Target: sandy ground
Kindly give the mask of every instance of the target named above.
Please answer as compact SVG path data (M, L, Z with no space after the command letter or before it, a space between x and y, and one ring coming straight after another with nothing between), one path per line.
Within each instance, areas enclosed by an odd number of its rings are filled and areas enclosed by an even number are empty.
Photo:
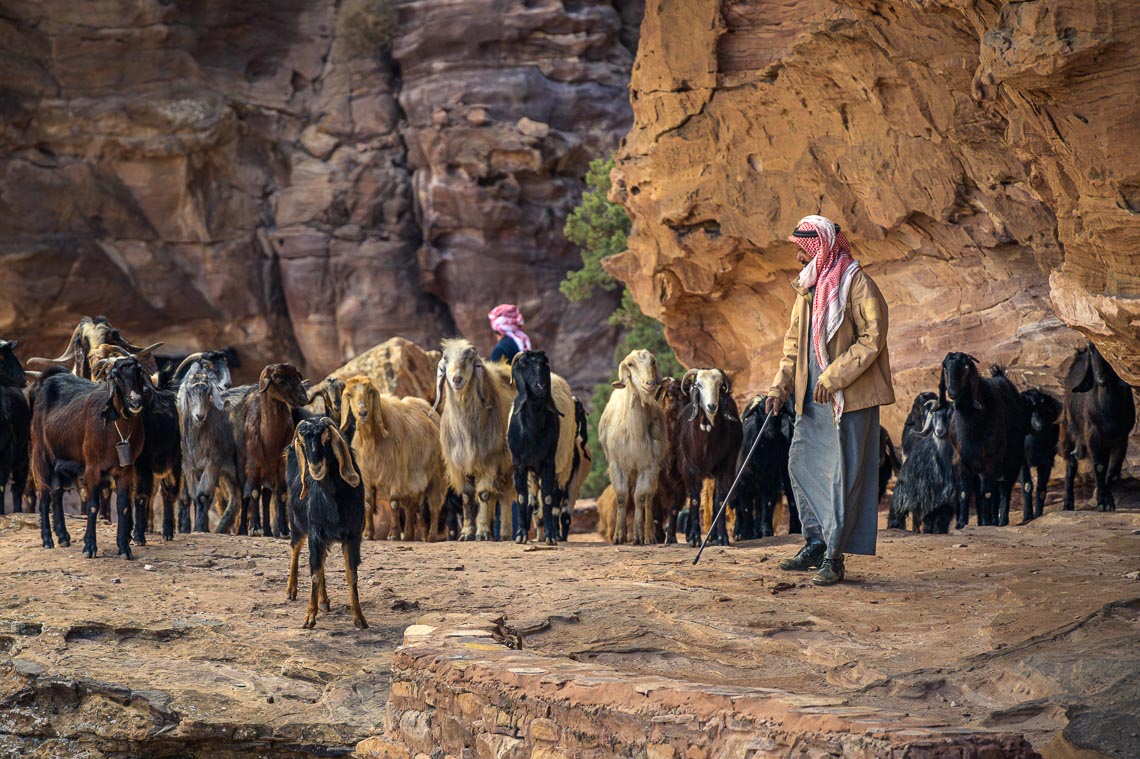
M0 679L6 704L22 706L0 720L0 747L37 745L48 756L54 733L112 755L123 740L166 742L173 752L214 740L213 745L345 749L382 727L390 655L406 626L425 616L448 612L499 613L521 634L526 648L625 670L716 683L771 686L797 692L835 694L967 726L999 726L1024 733L1043 751L1064 727L1069 740L1119 756L1140 756L1135 724L1140 711L1140 511L1058 513L1053 505L1044 517L1026 526L968 529L944 537L880 531L878 556L848 558L848 583L827 589L810 586L809 575L781 572L775 563L798 548L799 538L786 536L708 551L696 568L689 547L611 547L582 534L554 549L503 544L365 544L360 588L369 630L353 630L338 550L329 559L329 591L334 611L320 615L316 631L301 630L306 582L299 602L286 602L287 540L182 534L166 545L155 537L129 562L108 556L84 561L79 540L68 549L43 550L31 515L0 516ZM81 683L92 694L123 687L146 695L123 706L59 705L58 683ZM112 528L100 526L100 546L113 551ZM83 530L78 518L68 519L73 538ZM47 705L66 716L42 717ZM98 728L104 737L89 741L86 732Z

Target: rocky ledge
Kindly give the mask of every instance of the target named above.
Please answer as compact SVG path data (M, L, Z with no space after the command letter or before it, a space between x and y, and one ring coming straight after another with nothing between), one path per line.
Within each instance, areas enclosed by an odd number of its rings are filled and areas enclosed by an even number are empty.
M688 548L615 548L580 537L557 549L500 545L366 543L360 577L367 631L352 629L337 557L328 563L332 612L320 614L315 631L301 630L302 604L285 601L286 541L196 534L138 548L136 561L80 558L78 548L42 550L36 524L28 514L0 517L0 754L42 756L412 756L437 742L449 756L666 756L775 755L797 746L815 754L1093 757L1137 755L1139 583L1140 513L1051 513L1028 525L934 537L882 532L879 557L850 559L848 584L823 590L774 566L797 542L788 536L709 552L695 568Z

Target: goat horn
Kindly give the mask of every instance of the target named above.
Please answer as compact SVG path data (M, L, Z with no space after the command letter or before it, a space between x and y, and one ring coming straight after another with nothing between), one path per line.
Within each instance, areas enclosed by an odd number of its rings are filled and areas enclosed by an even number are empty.
M165 344L161 341L152 344L140 349L137 349L133 346L129 347L130 352L135 354L142 353L152 352Z
M691 377L695 378L698 373L699 369L690 369L686 371L681 380L681 386L682 392L688 393L689 391L686 387L686 383L689 382Z
M437 366L436 397L432 407L433 411L437 410L443 396L443 390L446 368L446 358L441 358Z
M197 352L191 354L184 359L174 371L173 376L178 376L186 366L198 360L203 356L204 352Z

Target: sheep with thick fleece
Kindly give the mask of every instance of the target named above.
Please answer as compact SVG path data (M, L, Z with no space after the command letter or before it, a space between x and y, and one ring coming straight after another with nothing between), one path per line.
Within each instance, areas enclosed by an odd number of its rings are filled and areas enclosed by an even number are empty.
M470 342L464 339L449 339L442 342L442 356L437 367L436 407L446 398L441 416L440 439L448 485L463 498L463 521L460 540L492 540L492 518L498 504L509 505L515 496L513 485L513 464L507 444L507 426L516 391L510 383L510 368L505 364L484 362Z
M664 412L656 396L660 376L656 358L650 351L642 349L633 351L623 359L619 366L619 380L613 384L614 390L599 420L599 440L609 464L609 473L617 501L617 509L613 539L614 545L627 542L626 512L631 499L634 505L633 544L651 544L657 541L652 508L662 467L669 451Z
M340 429L345 430L354 422L355 430L351 445L365 491L366 516L363 537L416 540L417 521L426 502L429 518L418 532L423 540L436 540L438 518L444 498L443 465L439 440L439 417L424 400L415 397L399 398L379 391L370 378L361 375L345 381L341 398ZM377 513L383 508L382 499L390 503L391 511L386 534L377 536L374 524Z

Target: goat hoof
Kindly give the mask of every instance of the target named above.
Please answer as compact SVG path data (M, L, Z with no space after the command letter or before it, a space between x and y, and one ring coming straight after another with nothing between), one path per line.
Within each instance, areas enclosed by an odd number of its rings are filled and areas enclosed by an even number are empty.
M361 629L368 629L369 626L366 621L362 618L358 618L353 620L354 628Z
M59 540L59 545L64 548L69 547L71 543L69 537L61 537L57 540Z
M313 629L315 626L315 618L306 617L302 625L302 629Z
M287 601L296 601L298 596L296 589L291 591L287 591Z
M326 601L323 601L318 604L320 611L331 612L331 607L330 603Z
M260 537L265 536L261 528L254 528L249 531L249 536L254 537Z
M547 546L552 546L556 545L556 543L555 539L548 537L545 542Z
M123 547L119 552L118 556L121 557L125 560L132 560L133 556L131 552L129 547Z
M137 535L133 537L133 542L138 546L146 546L146 539L144 535Z
M83 551L83 557L91 559L95 558L97 554L97 551L95 547L85 547Z
M43 541L43 548L48 549L54 549L54 544L52 540L48 539Z

